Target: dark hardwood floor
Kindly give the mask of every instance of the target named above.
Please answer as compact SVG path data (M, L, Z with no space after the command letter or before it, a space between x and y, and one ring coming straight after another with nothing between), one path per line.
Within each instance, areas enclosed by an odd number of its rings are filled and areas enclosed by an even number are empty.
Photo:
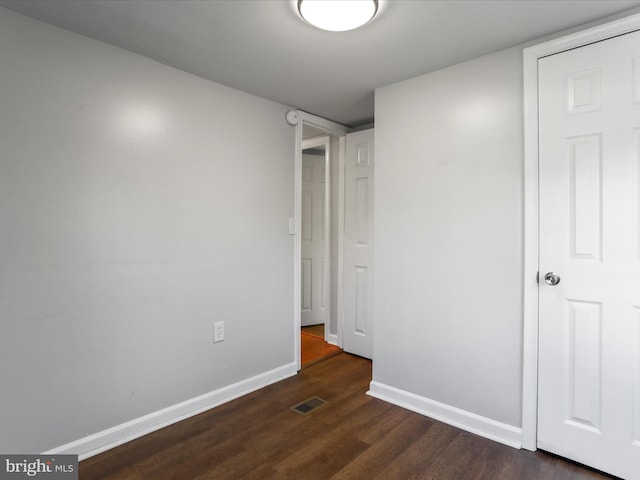
M342 353L303 370L295 376L81 462L79 472L80 480L100 479L155 480L253 479L257 480L372 479L386 480L437 479L441 480L478 479L496 480L509 479L602 479L611 478L547 454L514 449L463 431L365 395L371 376L371 363L367 360ZM313 396L327 400L327 404L305 415L291 411L291 407Z

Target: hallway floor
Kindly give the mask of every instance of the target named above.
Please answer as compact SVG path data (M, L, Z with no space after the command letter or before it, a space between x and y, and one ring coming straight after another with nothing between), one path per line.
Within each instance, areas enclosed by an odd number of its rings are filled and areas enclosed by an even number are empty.
M330 344L324 340L324 325L316 325L301 328L301 367L305 368L324 360L343 351L339 347Z

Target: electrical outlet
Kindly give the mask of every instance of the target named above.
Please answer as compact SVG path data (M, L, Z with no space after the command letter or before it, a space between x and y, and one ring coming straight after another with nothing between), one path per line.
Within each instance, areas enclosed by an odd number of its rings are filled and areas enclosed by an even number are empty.
M213 342L216 343L224 341L224 323L225 322L221 321L219 322L215 322L214 325L214 329Z

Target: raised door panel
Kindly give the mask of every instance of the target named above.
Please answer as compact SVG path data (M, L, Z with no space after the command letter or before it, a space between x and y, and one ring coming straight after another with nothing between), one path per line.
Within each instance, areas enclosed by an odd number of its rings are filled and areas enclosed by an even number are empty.
M356 245L360 247L368 246L370 230L369 223L369 178L367 177L355 179L355 187L356 191L355 196L355 220L356 238L355 236Z
M567 95L566 93L567 113L573 115L600 110L601 106L601 67L596 67L575 72L573 72L567 75Z
M301 265L301 306L302 312L310 312L313 306L312 297L312 285L313 263L311 258L302 258Z
M569 301L567 305L567 327L566 332L568 357L565 384L569 387L568 404L568 409L565 422L569 425L586 430L595 434L600 434L602 405L602 374L601 370L602 354L602 305L598 303L577 301Z
M368 322L368 294L369 290L368 285L368 269L365 267L359 266L355 268L355 292L356 296L355 303L355 312L354 333L362 335L367 335L369 327Z
M570 167L571 197L570 210L571 244L571 257L575 259L590 260L600 260L602 232L601 227L601 159L601 134L591 134L568 139L568 147Z

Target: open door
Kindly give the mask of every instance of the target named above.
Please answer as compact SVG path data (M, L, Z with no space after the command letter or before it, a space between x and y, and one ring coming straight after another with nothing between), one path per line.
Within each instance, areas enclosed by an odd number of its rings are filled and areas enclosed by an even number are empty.
M344 323L342 344L344 351L368 358L373 359L373 242L374 144L374 130L370 129L347 134L346 141L345 198L344 257L343 289L344 293Z

